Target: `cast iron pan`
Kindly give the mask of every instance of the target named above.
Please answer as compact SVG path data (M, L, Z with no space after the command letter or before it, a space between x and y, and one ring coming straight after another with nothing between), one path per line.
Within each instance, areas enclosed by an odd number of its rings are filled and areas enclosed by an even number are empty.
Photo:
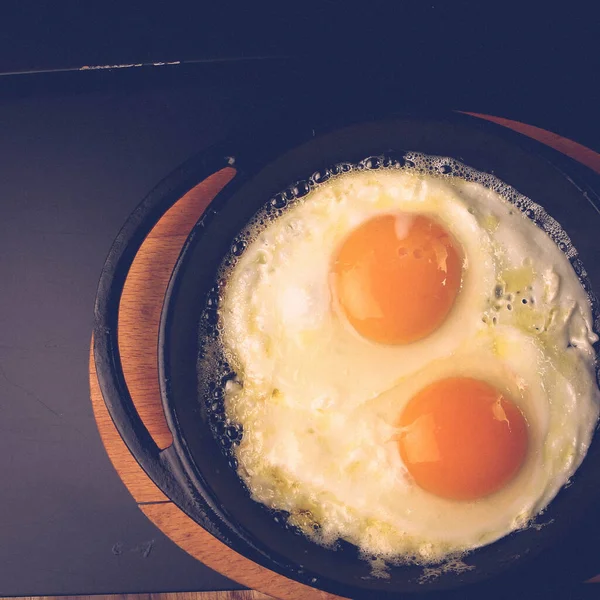
M363 118L325 126L314 120L289 120L239 136L193 158L162 182L138 207L117 237L102 273L95 308L94 353L101 390L117 428L137 460L160 489L197 522L235 550L273 570L318 588L352 598L397 598L399 593L430 593L459 588L458 596L491 597L517 588L521 592L565 585L596 574L600 562L594 549L600 541L600 521L592 505L600 496L600 444L595 440L571 484L562 490L537 522L544 526L516 532L469 554L464 561L474 568L461 573L449 572L427 580L421 566L392 567L389 579L375 579L352 545L343 543L335 550L319 547L285 524L283 517L254 502L235 472L235 465L229 450L234 436L213 422L205 406L222 398L199 392L202 340L199 334L200 315L215 282L217 269L231 247L231 242L260 207L286 189L288 194L304 195L304 186L289 187L330 166L344 162L356 163L368 156L383 155L401 160L406 150L452 157L480 171L492 173L544 207L569 234L588 273L592 287L600 285L600 254L596 240L600 217L598 197L588 184L595 175L559 154L500 127L461 115L426 116L413 114ZM191 232L176 265L166 296L161 322L158 357L164 410L175 442L169 449L159 451L137 414L125 383L118 351L117 325L119 302L127 272L144 238L170 205L207 176L225 166L234 166L238 173L213 202Z

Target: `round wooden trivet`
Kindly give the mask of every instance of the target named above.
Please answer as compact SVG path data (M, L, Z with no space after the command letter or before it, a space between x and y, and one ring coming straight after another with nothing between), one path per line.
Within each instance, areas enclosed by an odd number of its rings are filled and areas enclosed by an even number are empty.
M165 291L174 265L190 230L213 198L235 175L235 169L225 168L199 184L179 200L163 217L145 240L132 266L126 282L119 312L119 342L126 381L141 418L160 448L167 448L173 442L161 406L156 362L159 320ZM283 600L335 600L341 597L314 589L273 572L240 555L208 533L186 515L162 493L148 477L133 457L120 437L110 417L98 386L92 353L90 355L90 383L92 404L99 431L107 452L116 470L144 514L166 535L187 552L208 566L243 585ZM497 117L468 113L497 123L540 141L582 163L600 174L600 154L577 143L536 127Z

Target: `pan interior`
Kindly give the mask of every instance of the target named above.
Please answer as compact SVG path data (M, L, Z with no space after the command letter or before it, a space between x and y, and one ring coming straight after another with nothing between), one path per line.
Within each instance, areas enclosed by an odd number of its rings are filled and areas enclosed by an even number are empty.
M224 399L228 383L237 381L237 375L228 358L221 341L222 316L220 308L221 293L229 274L235 267L247 247L259 234L288 209L303 201L306 196L327 181L346 173L369 170L401 170L447 178L456 177L481 184L500 195L547 233L569 260L589 298L591 304L597 308L597 299L592 293L587 274L569 237L555 220L542 207L492 175L478 172L451 158L424 155L416 152L407 152L402 157L370 156L356 163L343 163L318 171L305 180L298 181L269 199L240 234L235 237L228 252L217 273L216 281L210 290L200 317L198 368L199 379L198 396L203 403L202 408L212 432L231 468L237 470L235 448L244 435L242 425L230 419L226 413ZM437 568L448 570L458 570L466 568L457 556L451 556ZM288 513L273 511L273 519L281 521L284 527L295 529L287 523ZM381 561L372 556L376 574L381 571ZM600 322L596 309L595 330ZM529 527L537 525L534 518ZM430 566L432 572L436 567Z

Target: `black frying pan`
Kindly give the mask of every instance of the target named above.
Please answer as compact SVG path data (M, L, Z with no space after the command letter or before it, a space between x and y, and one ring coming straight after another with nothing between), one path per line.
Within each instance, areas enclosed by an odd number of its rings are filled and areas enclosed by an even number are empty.
M402 161L405 150L452 157L479 170L492 173L541 205L563 226L578 250L592 286L600 284L600 253L596 238L600 224L599 199L587 182L594 182L594 174L559 154L502 128L460 115L428 116L414 115L367 119L341 127L293 119L242 135L191 159L159 185L134 212L113 245L100 280L95 312L94 353L101 390L114 422L134 456L161 490L202 526L237 551L267 567L309 585L352 598L387 598L402 592L432 592L470 586L459 592L489 595L518 586L521 591L543 585L560 585L595 574L600 566L600 551L596 559L593 549L600 540L600 521L591 508L600 496L600 444L594 441L572 484L563 489L537 522L545 526L517 532L469 554L464 561L474 568L459 574L451 572L424 581L422 566L392 567L389 579L374 579L352 545L341 543L335 551L317 546L285 524L285 519L251 500L236 472L230 449L236 434L215 421L206 409L207 402L222 402L217 390L205 386L199 319L215 281L217 269L235 237L259 208L282 191L290 195L304 195L309 189L302 183L313 173L343 162L355 163L369 156L383 155ZM143 240L168 207L208 175L230 164L238 173L212 203L192 231L179 257L166 295L161 322L159 346L160 383L165 413L175 441L170 448L160 452L136 413L124 379L117 345L118 306L126 274Z

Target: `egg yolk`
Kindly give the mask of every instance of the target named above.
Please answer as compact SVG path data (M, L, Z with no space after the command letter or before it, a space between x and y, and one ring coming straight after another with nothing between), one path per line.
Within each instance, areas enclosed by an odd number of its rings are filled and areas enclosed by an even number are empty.
M400 214L377 216L360 225L343 242L334 260L331 271L333 291L339 305L348 320L358 333L372 341L389 344L406 344L426 337L442 324L452 307L461 284L462 260L455 241L441 225L422 215Z
M527 424L523 415L513 402L488 383L476 379L457 377L435 382L422 390L411 399L400 417L398 443L402 459L409 472L420 487L441 497L456 500L474 500L488 495L502 488L515 476L524 461L528 444Z

